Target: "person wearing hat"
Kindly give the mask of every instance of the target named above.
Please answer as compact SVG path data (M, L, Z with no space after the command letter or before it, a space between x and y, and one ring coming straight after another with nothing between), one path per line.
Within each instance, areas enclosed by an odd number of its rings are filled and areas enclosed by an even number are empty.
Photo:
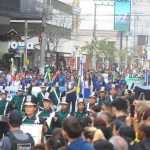
M114 100L117 96L117 92L115 84L112 84L110 91L110 95L108 96L108 100L112 101L110 102L114 101Z
M16 110L15 110L11 112L8 117L8 123L10 128L5 137L2 138L0 142L1 143L0 145L0 149L3 150L13 150L26 149L30 150L34 146L34 142L33 137L29 134L27 134L20 130L20 126L22 125L22 115Z
M101 87L99 97L98 104L101 105L105 104L105 103L107 100L106 94L105 87Z
M1 99L0 102L0 115L8 115L9 112L13 110L13 106L12 103L7 100L7 92L4 90L2 90L0 94Z
M62 125L63 120L68 117L70 116L69 109L69 105L66 100L66 96L65 96L61 98L63 99L62 100L60 104L61 104L61 108L60 111L56 112L54 117L55 127L61 127Z
M24 104L25 113L25 117L23 119L23 124L42 124L44 123L42 118L37 115L37 109L38 111L37 102L37 98L33 95L28 95L26 98L26 100Z
M46 87L44 83L42 83L40 87L41 91L39 92L38 92L37 96L39 109L42 110L43 108L43 99L45 95L46 91Z
M75 112L75 117L78 118L82 118L86 116L87 115L85 102L84 102L83 98L79 98L78 102L77 103L77 107L78 109L76 113Z
M39 116L46 120L46 121L48 125L50 135L51 134L54 128L54 125L53 118L55 115L55 113L52 107L52 102L49 96L50 96L49 92L48 91L45 95L45 96L43 100L44 109L38 113Z
M55 87L52 87L50 93L50 97L53 103L56 107L58 106L60 99L59 101L61 94L59 89L59 85L58 82L56 82Z
M92 92L89 98L89 101L86 106L86 110L89 111L90 111L90 110L93 106L97 105L97 100L96 93L94 92Z
M14 109L19 111L21 112L25 111L23 109L23 107L25 100L25 95L23 95L23 91L24 92L22 87L19 87L18 92L18 94L14 96L11 102L13 105Z

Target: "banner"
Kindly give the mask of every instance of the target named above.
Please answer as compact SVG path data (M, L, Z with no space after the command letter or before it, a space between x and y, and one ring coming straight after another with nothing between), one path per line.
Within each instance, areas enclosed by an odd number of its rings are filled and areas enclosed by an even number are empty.
M114 29L121 32L126 32L130 30L130 24L131 8L131 0L116 0L115 3L114 10L115 8L114 19Z

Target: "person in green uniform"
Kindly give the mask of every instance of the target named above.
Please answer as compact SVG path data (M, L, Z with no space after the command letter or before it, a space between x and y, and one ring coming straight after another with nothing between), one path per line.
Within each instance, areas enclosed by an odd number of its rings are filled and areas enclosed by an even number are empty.
M82 118L86 116L87 114L85 108L86 110L85 105L85 103L83 99L84 98L79 98L78 102L77 103L77 107L78 109L76 113L75 112L75 117L78 118Z
M106 100L107 102L106 94L105 87L101 87L99 95L98 103L100 106L104 104L105 104Z
M44 99L43 100L44 109L37 114L44 119L45 120L46 120L48 126L48 130L46 134L49 135L51 135L54 128L54 123L53 118L55 115L55 113L52 107L52 102L49 96L50 96L49 92L48 91L45 95Z
M97 105L96 93L94 92L92 92L89 98L89 101L86 106L86 110L89 111L90 111L90 109L96 105Z
M51 97L52 102L56 108L58 106L61 93L60 94L59 86L58 82L56 82L55 87L51 88L50 95L50 99Z
M62 125L63 120L68 117L70 116L69 109L69 105L66 101L66 97L64 96L63 98L62 96L61 107L60 111L56 112L55 115L54 119L55 125L55 127L61 127Z
M19 87L18 92L18 94L13 97L12 101L11 101L15 110L17 110L22 113L24 112L23 107L25 100L25 96L23 95L23 91L22 87Z
M12 103L7 100L7 92L4 90L2 90L0 94L0 99L1 97L0 104L0 115L8 115L10 111L14 110L13 109L13 107Z
M117 96L117 92L115 84L112 84L110 91L110 96L109 94L108 98L111 102L114 101L114 100Z
M46 87L43 82L40 87L41 88L41 92L40 92L37 94L38 104L40 110L43 110L43 99L45 95L46 91Z
M40 118L37 114L37 109L38 111L37 104L37 98L33 95L28 95L26 98L26 100L24 104L25 113L25 117L23 119L23 124L43 124L43 119Z

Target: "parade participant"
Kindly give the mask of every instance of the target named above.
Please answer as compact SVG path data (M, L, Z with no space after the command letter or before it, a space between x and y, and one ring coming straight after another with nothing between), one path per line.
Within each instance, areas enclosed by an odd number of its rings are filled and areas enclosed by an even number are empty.
M72 108L71 106L72 111L71 109L70 112L74 113L75 111L76 97L77 99L76 93L77 83L76 83L73 75L71 75L70 78L70 80L67 86L67 89L66 93L67 101L70 105L71 103Z
M18 75L17 74L14 82L13 80L11 86L19 88L20 84L21 86L20 76Z
M40 87L41 91L41 92L38 93L37 96L39 109L42 110L43 108L43 99L45 95L46 91L46 87L43 82Z
M115 100L114 99L118 96L117 95L116 87L113 83L110 90L110 96L109 94L108 98L111 102Z
M7 81L6 83L5 79L3 75L0 75L0 86L4 86L3 87L7 85Z
M90 144L86 141L85 141L81 138L82 128L82 127L79 121L74 117L68 117L70 118L66 118L63 123L62 126L62 133L65 138L67 138L68 142L68 146L67 150L94 150L94 149L91 144Z
M86 106L86 110L89 111L90 111L90 110L93 106L97 105L96 95L95 92L92 92L89 98L89 101Z
M110 78L108 78L108 81L105 85L107 95L111 94L110 93L110 92L112 85L112 79Z
M94 71L93 70L92 79L93 85L93 89L97 88L96 87L96 84L98 80L97 74L96 73L98 72Z
M48 87L52 86L52 82L48 82L50 81L46 78L45 77L44 82L45 86Z
M86 74L84 77L83 86L82 84L83 88L83 97L86 102L88 100L90 95L91 95L91 92L93 88L93 84L91 80L90 74Z
M39 86L43 83L42 82L40 77L41 76L37 74L36 77L35 81L36 79L36 85Z
M4 90L2 90L0 94L1 99L0 102L0 115L8 115L9 112L13 110L13 106L12 105L7 99L7 92Z
M32 79L31 84L32 88L33 87L37 86L37 83L35 79Z
M37 115L37 109L38 111L37 102L37 98L34 96L28 95L26 98L26 100L24 104L25 113L25 117L23 119L23 124L43 124L44 122L44 120L40 117Z
M67 91L66 90L66 86L68 82L66 77L65 76L63 71L62 70L58 70L56 73L56 75L54 77L54 82L58 82L59 86L60 93L61 92Z
M52 101L52 102L56 108L58 106L60 99L59 101L61 93L59 89L59 85L58 82L56 82L55 87L52 87L50 93L50 97Z
M98 104L101 105L105 104L105 103L107 100L106 94L105 87L101 87L100 91L99 96Z
M67 101L66 100L66 96L64 96L63 98L62 96L61 106L61 110L55 113L54 121L55 123L54 122L55 126L56 127L61 127L62 125L63 120L68 117L70 116L69 109L69 105Z
M19 111L22 112L23 111L23 107L25 100L25 95L23 95L23 91L24 92L22 87L20 86L18 90L18 94L14 96L11 102L13 105L14 109Z
M52 101L51 101L49 92L48 91L45 95L44 100L43 98L44 109L42 111L38 112L38 115L43 118L47 120L46 121L48 125L50 131L48 132L52 133L53 127L53 122L52 124L53 120L52 120L55 115L55 113L52 107Z
M84 102L83 98L79 98L78 102L77 103L77 109L78 109L76 113L75 112L75 117L78 118L82 118L86 116L87 114L85 106L85 102Z
M98 96L99 94L99 90L100 92L101 87L105 87L105 83L102 75L100 75L97 82L96 83L96 92Z
M22 115L17 111L15 110L11 112L8 118L8 122L10 129L8 133L7 133L5 137L4 136L0 142L1 143L0 145L0 149L3 150L15 150L26 149L31 150L34 145L34 141L30 134L27 134L21 131L20 128L20 127L22 123Z
M115 87L116 85L117 95L122 96L122 91L123 93L122 89L122 85L120 76L119 75L115 81L114 80Z

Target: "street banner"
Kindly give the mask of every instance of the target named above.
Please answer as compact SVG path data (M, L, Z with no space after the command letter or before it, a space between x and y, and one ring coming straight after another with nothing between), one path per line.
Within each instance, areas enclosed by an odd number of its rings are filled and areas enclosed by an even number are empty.
M114 10L115 8L114 12L115 10L114 17L114 29L120 32L128 32L130 30L130 26L131 10L131 0L115 0L115 3Z

